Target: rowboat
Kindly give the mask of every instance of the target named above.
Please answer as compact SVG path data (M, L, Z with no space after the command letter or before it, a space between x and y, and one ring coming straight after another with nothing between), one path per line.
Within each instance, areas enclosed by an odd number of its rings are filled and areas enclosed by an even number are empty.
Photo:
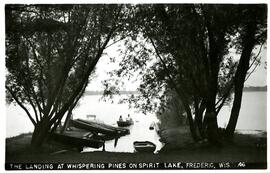
M149 129L150 130L154 130L155 124L154 122L150 124Z
M134 124L133 120L128 120L126 121L117 121L118 126L121 127L127 127Z
M139 152L143 152L152 153L155 151L156 147L157 146L153 143L149 141L135 141L133 144L133 145L135 149L135 151Z

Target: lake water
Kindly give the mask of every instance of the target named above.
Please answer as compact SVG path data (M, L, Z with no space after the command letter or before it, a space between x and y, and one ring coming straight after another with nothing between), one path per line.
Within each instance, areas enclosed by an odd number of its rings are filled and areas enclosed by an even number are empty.
M163 145L163 144L159 142L159 137L154 130L149 130L149 127L152 122L158 122L157 118L152 114L145 115L133 109L129 109L128 104L117 104L117 100L115 103L100 101L100 95L90 96L89 95L83 97L80 101L80 103L73 112L74 116L74 119L79 118L85 119L88 114L96 115L97 119L111 125L117 126L116 122L121 114L125 119L129 113L134 121L134 125L129 127L130 131L130 135L124 136L119 139L116 147L114 149L114 140L106 142L106 151L127 152L133 152L133 141L142 141L149 140L157 145L156 151L160 149ZM266 92L244 92L243 94L242 105L236 129L249 131L258 130L266 131L266 113L267 115L266 106ZM7 122L6 123L6 136L10 137L18 135L21 133L25 133L33 131L33 126L24 111L18 106L10 105L6 105ZM223 107L218 118L218 123L220 127L225 127L227 123L230 114L231 106L229 105ZM90 148L85 148L84 151L94 151ZM119 100L119 96L115 98Z
M267 92L244 92L243 95L242 99L242 103L236 129L241 130L251 131L254 130L259 130L266 131L267 129ZM226 127L227 124L229 119L230 112L232 107L231 105L227 105L222 108L219 114L218 121L219 126L222 127Z

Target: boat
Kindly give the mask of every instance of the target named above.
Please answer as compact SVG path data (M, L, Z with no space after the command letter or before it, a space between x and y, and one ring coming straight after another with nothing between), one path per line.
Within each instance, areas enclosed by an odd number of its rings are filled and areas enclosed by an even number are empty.
M150 124L149 129L150 130L154 130L155 124L154 122Z
M153 143L149 141L135 141L133 144L133 145L135 149L135 151L139 152L143 152L152 153L155 151L156 147L157 146Z
M120 137L126 135L130 133L128 129L120 128L115 127L107 125L100 123L87 120L77 119L75 120L70 120L70 125L75 127L89 131L93 133L93 138L96 139L107 141L107 140L111 140L115 139L116 140Z
M107 124L94 121L79 119L77 120L90 124L88 125L93 125L98 126L102 128L104 128L116 131L119 133L117 134L123 135L131 134L130 133L129 129L121 127L115 127Z
M87 120L88 119L92 119L96 120L96 115L93 115L90 114L86 115Z
M134 124L133 120L127 120L125 121L117 121L118 126L121 127L127 127Z
M75 119L77 120L70 120L70 125L75 127L78 128L90 131L96 133L101 133L109 135L117 135L118 132L115 130L109 128L103 127L99 125L94 123L90 123L80 119Z
M76 147L81 151L83 147L99 148L103 146L104 144L104 140L95 139L94 140L93 135L91 132L83 131L79 129L80 130L76 130L66 131L64 133L60 133L60 131L56 131L49 134L50 138L48 139L68 145Z

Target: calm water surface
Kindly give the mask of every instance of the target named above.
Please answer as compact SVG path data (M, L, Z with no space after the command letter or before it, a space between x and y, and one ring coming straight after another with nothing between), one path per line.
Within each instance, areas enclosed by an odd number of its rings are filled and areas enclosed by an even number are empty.
M119 138L116 148L114 148L114 140L106 142L106 151L127 152L133 152L133 141L140 141L149 140L157 145L156 151L160 149L163 145L163 144L159 142L159 137L154 130L149 130L149 127L152 122L158 122L157 118L152 114L145 115L136 111L135 109L129 109L128 104L117 104L117 100L115 103L100 101L101 96L97 95L98 96L84 96L80 101L80 103L74 111L74 119L79 118L86 119L86 114L91 114L96 115L98 120L102 121L107 124L117 126L116 122L121 114L125 119L129 113L134 121L134 125L129 127L130 131L130 135ZM237 130L261 130L266 131L266 92L244 92L242 101L242 105L237 125ZM33 131L33 126L25 113L19 106L7 105L6 107L7 119L6 136L10 137ZM231 106L227 104L221 111L218 118L218 123L220 127L225 127L228 121L228 117L230 114ZM84 151L94 151L90 148L85 148ZM116 96L116 100L120 99Z
M266 131L267 129L266 119L267 115L267 92L244 92L243 95L242 99L242 103L238 120L237 124L236 129L241 130L261 130ZM232 106L231 105L227 105L222 108L219 114L218 121L219 126L222 127L226 127L226 126L228 122Z

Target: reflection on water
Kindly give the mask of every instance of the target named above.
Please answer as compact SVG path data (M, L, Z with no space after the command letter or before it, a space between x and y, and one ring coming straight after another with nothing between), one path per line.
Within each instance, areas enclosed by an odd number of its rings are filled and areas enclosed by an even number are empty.
M118 141L116 147L114 147L115 140L106 141L105 144L105 149L106 151L115 152L134 152L133 143L135 141L149 141L154 143L155 145L156 143L156 148L155 152L158 152L163 146L163 144L159 141L159 137L156 132L155 130L150 130L149 127L151 123L152 122L136 121L135 120L134 125L126 128L129 128L130 132L130 134L122 137L118 139ZM84 148L83 152L96 151L101 151L102 149L103 148L98 149L88 148Z

